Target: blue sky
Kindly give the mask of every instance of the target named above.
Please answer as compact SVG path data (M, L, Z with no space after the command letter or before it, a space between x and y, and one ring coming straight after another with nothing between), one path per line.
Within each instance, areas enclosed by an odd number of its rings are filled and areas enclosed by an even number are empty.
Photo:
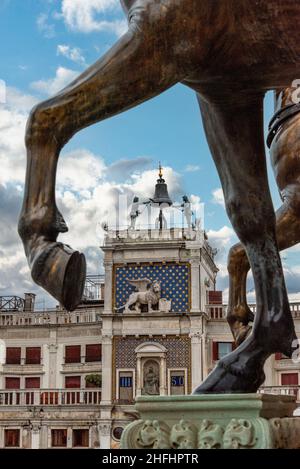
M142 193L144 188L137 184L150 176L155 184L155 170L159 160L166 168L171 190L176 194L186 192L198 196L205 205L205 228L211 235L211 242L219 248L220 279L219 286L226 289L228 281L225 268L227 251L235 238L222 203L219 179L206 142L196 98L192 91L181 85L177 85L162 95L132 110L100 123L77 134L65 148L59 165L58 192L58 201L70 220L70 232L65 239L86 251L91 262L90 270L96 273L101 262L96 237L82 238L82 232L76 232L82 223L85 231L95 232L95 225L103 215L103 205L108 209L112 201L112 193L118 190ZM0 156L7 165L5 176L0 179L3 196L1 217L6 217L9 206L11 217L5 236L0 243L0 266L5 273L0 278L0 294L21 294L22 289L37 289L31 283L28 270L21 256L21 250L18 238L11 234L15 231L14 217L18 212L22 196L25 155L21 149L24 126L31 105L47 97L58 90L97 59L115 42L126 26L124 15L117 0L0 0L0 78L7 84L7 103L0 105L0 138L2 142L14 138L20 143L0 148ZM284 254L288 285L293 298L298 298L300 273L299 250L295 249ZM273 113L273 99L271 93L266 97L265 110L266 125ZM275 207L281 205L272 173L269 167L270 184ZM83 184L72 171L77 164L82 177L86 174L91 180ZM20 274L17 280L12 277L16 271ZM71 175L67 181L66 174L69 168ZM38 294L43 296L43 292L37 290ZM99 170L99 179L95 176Z

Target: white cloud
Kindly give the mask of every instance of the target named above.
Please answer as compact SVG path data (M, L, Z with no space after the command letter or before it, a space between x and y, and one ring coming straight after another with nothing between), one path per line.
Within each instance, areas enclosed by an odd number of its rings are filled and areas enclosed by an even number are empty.
M213 202L222 206L225 208L225 204L223 191L222 188L217 188L212 192L213 198Z
M41 13L37 18L37 25L38 29L45 37L49 39L55 37L55 28L54 24L49 23L49 18L47 14L45 13Z
M120 9L120 4L119 0L62 0L62 14L66 25L72 30L87 33L98 31L104 31L111 32L119 36L125 32L127 28L127 22L114 16L110 19L107 19L106 13L112 14L119 13Z
M84 57L80 48L76 47L73 48L68 45L58 45L57 48L57 55L61 55L74 62L80 65L86 65L86 62Z
M106 167L102 158L97 157L87 150L79 149L60 157L59 162L59 166L57 178L57 184L59 188L63 188L65 190L79 191L84 191L95 188L104 176L104 172Z
M30 86L34 90L47 95L53 95L64 88L76 78L79 74L79 72L69 69L62 67L58 67L56 71L55 77L47 80L40 80L32 82Z
M0 180L0 184L5 185L16 183L23 183L25 176L25 159L24 155L25 151L24 142L25 127L29 111L37 101L33 96L23 94L13 88L7 87L7 99L5 105L0 105L0 159L1 163Z
M199 165L192 165L190 164L186 166L184 170L186 172L197 172L201 170L199 169L201 169Z

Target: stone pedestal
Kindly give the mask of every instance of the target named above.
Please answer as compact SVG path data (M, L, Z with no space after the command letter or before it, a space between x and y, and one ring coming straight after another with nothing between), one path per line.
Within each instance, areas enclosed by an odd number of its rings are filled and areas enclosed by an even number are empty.
M214 394L194 396L160 396L150 397L142 396L137 398L135 409L140 414L140 419L133 422L124 429L121 441L121 448L126 449L250 449L286 448L293 449L300 448L300 417L292 417L296 406L295 398L291 396L280 396L261 394Z

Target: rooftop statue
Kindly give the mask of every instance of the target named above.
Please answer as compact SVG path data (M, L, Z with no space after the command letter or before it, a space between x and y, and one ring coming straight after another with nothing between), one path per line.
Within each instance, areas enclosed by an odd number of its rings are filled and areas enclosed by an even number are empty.
M255 392L264 380L263 366L266 359L276 351L291 357L296 337L288 300L276 236L276 221L267 179L263 129L263 99L266 91L285 89L300 76L300 4L298 0L277 1L219 0L218 2L193 0L121 0L124 10L128 16L129 29L107 53L62 91L34 108L27 123L26 142L28 156L25 195L19 223L19 230L34 280L54 296L68 309L74 309L81 299L85 275L85 260L82 254L57 241L59 233L67 232L67 226L55 203L55 181L57 162L61 149L79 130L131 108L158 95L177 83L182 83L196 92L210 149L219 173L224 193L227 213L247 255L241 254L242 260L251 267L256 288L257 310L252 332L234 352L223 358L204 383L194 392ZM280 153L293 152L297 129L296 125L279 130L272 144L275 167ZM295 170L290 165L284 182L280 181L285 187L285 206L293 206L284 216L293 217L299 223L299 189L292 198ZM280 139L288 135L280 151ZM283 159L279 166L283 165L282 173L287 162ZM300 241L294 231L294 242ZM299 163L293 162L299 170ZM233 308L238 305L234 299Z

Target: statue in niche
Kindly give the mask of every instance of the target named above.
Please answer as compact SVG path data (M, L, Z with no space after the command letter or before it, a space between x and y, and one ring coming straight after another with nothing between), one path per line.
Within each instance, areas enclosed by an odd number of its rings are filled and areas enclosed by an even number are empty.
M142 394L145 395L159 395L159 385L160 387L159 378L159 367L157 363L153 362L150 363L152 364L146 364L144 367L144 380Z
M227 213L242 244L232 251L229 266L231 277L229 316L234 334L240 346L218 362L217 366L194 393L256 392L265 380L264 363L272 354L279 352L289 357L296 351L298 343L289 304L279 250L299 243L299 176L298 156L278 163L283 153L291 154L299 145L299 124L295 114L299 112L299 99L294 81L300 74L300 0L237 1L161 0L120 0L128 19L128 30L104 56L55 96L37 105L31 113L26 129L27 169L24 201L19 222L19 231L34 281L44 288L69 310L74 310L81 301L85 283L86 267L84 255L57 240L59 234L68 231L67 225L56 204L55 185L58 158L63 147L80 130L147 101L180 82L196 92L210 149L221 180ZM263 125L263 101L265 93L270 90L279 91L293 85L288 99L279 100L280 113L276 116L269 141L284 201L284 205L276 221L267 178ZM251 267L255 285L257 305L256 318L251 331L247 324L254 319L245 302L244 279ZM280 147L280 142L288 133L291 137Z

